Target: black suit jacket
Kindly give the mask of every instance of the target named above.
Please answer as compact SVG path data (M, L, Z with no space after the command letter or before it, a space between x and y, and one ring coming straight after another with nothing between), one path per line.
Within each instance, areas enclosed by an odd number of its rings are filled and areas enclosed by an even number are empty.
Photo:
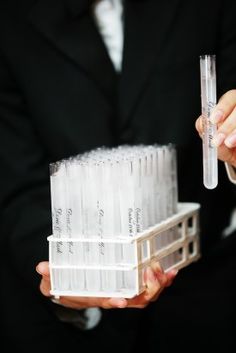
M170 0L129 0L125 1L124 24L125 38L122 74L116 74L91 15L79 0L26 0L20 1L8 0L0 4L0 138L1 178L0 207L2 254L1 280L2 310L5 337L26 351L34 346L63 353L68 345L80 344L80 348L117 341L116 348L120 350L119 341L124 350L124 341L130 342L125 345L131 350L131 341L136 339L138 320L143 313L132 311L114 311L104 313L104 319L97 329L89 333L79 332L57 320L50 303L39 294L38 287L40 278L35 271L35 264L48 258L47 235L51 234L51 221L48 165L52 162L102 145L169 143L176 143L178 156L179 200L201 202L201 240L203 254L207 255L220 239L222 230L228 225L230 213L235 205L235 197L233 189L225 174L224 165L220 164L218 187L212 191L206 190L202 183L202 161L201 142L194 128L194 122L200 111L199 54L217 54L217 70L218 96L231 89L236 87L236 37L235 24L236 2L229 0ZM171 298L171 302L178 311L176 298L180 292L186 304L194 294L183 290L191 277L183 276L176 288L177 294ZM181 314L172 317L177 327L179 319L185 330L187 325L183 319L187 314L182 308ZM208 280L199 283L199 291L207 290ZM169 300L162 307L169 318ZM204 265L200 276L210 276ZM111 339L101 341L104 333ZM235 268L230 262L230 269L235 275ZM232 325L230 316L226 321L226 325ZM190 322L201 320L195 315ZM230 292L227 286L226 299ZM205 305L201 309L204 316ZM219 322L216 314L214 322ZM190 316L192 311L186 309Z

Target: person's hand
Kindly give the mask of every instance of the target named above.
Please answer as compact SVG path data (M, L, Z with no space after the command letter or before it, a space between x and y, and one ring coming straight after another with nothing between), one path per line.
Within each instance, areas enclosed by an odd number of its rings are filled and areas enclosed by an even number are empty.
M213 142L216 147L218 147L218 158L223 161L228 163L235 167L236 167L236 90L230 90L222 96L213 111L210 118L212 122L217 124L217 132L213 139ZM196 121L196 128L200 136L202 136L203 129L202 128L202 117L199 117Z
M154 263L146 270L144 278L146 286L146 290L139 295L131 299L119 298L108 298L86 297L78 297L62 296L55 300L50 293L51 285L50 281L49 264L48 262L41 262L37 265L36 270L42 277L40 285L40 289L41 293L45 296L53 299L53 301L66 307L76 309L81 309L93 307L98 307L106 309L113 308L125 308L129 307L136 308L142 308L146 307L149 303L156 300L165 288L171 285L178 271L173 269L166 273L160 267L159 263Z

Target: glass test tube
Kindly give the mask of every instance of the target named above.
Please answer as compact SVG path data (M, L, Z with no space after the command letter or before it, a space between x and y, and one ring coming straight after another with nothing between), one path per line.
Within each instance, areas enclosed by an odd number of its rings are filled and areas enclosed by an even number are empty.
M202 139L203 143L203 181L205 188L212 189L216 187L218 183L218 171L217 148L212 143L213 136L215 135L217 128L216 124L212 123L209 118L212 111L216 104L216 76L215 59L215 55L204 55L200 57L200 65L201 87L201 103L202 107L203 127L203 135Z

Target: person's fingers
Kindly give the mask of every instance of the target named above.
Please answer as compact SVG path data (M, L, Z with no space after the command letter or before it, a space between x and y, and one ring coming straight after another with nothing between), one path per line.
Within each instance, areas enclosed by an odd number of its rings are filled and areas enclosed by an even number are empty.
M139 308L143 308L147 306L150 302L156 300L166 285L168 280L166 275L163 272L159 263L155 263L146 269L145 279L146 287L147 287L145 291L139 295L133 298L129 299L127 299L128 305L127 304L128 307Z
M166 284L167 280L167 279L163 271L158 263L157 264L153 264L149 267L147 268L148 274L146 283L147 287L145 298L146 301L149 301L160 292L161 288L164 288Z
M124 298L109 298L108 301L106 297L105 299L106 299L103 303L103 308L123 308L127 307L127 300Z
M232 111L227 117L220 125L219 123L217 134L219 134L220 133L225 135L226 137L234 131L236 127L236 106Z
M217 147L221 146L224 143L226 147L230 148L234 148L236 145L236 106L231 113L223 123L218 126L218 129L216 134L215 134L212 143Z
M222 145L226 138L226 137L225 133L220 132L218 131L213 137L212 142L213 146L218 147Z
M130 299L120 298L108 298L86 297L69 297L63 296L57 299L57 303L67 307L77 309L81 309L91 307L100 307L105 309L120 308L130 307L137 308L143 308L147 306L150 302L156 300L165 287L169 286L172 282L176 275L177 271L175 270L170 271L165 274L163 270L158 262L151 264L151 267L148 267L145 272L145 281L147 288L144 292L139 295L135 297ZM49 267L48 262L42 262L38 264L36 269L38 273L42 275L42 279L40 285L40 289L43 295L47 296L51 296L50 291L51 284L50 279Z
M36 270L39 274L43 276L46 275L44 276L49 276L50 274L49 267L49 263L48 261L44 261L42 262L41 262L37 265Z
M164 273L164 271L161 265L158 261L154 261L156 262L152 261L150 265L152 270L155 272L160 272Z
M47 262L41 262L37 265L36 270L42 277L40 284L40 290L42 294L48 297L52 296L51 295L50 293L51 285L50 278L49 263Z
M224 142L225 144L228 148L232 148L236 147L236 129L234 129L227 137Z
M234 108L236 104L236 91L235 89L227 92L219 99L218 103L212 111L210 118L210 119L212 122L213 123L218 124L223 121L230 115Z
M226 147L231 148L236 147L236 128L235 130L236 124L236 90L230 90L223 95L218 102L218 103L212 111L210 118L211 122L217 124L218 128L216 133L213 138L212 143L217 147L221 147L224 143ZM196 120L195 125L196 129L202 138L203 127L202 118L200 117ZM225 150L219 152L219 156L227 154Z
M218 130L214 137L212 141L213 144L217 147L219 147L224 141L226 137L227 136L223 133L219 131ZM202 138L203 134L203 119L201 115L196 121L195 123L195 127L198 132L200 137Z
M178 272L178 270L177 269L173 269L165 273L161 272L160 271L156 272L156 276L161 285L161 287L159 291L152 297L150 301L152 302L157 300L160 295L165 288L170 286L175 278Z
M236 167L236 148L229 148L224 144L222 144L218 149L218 158L222 161L227 162L233 166Z
M166 271L167 280L166 287L168 287L172 284L178 273L178 269L173 269L171 270L167 272Z
M77 309L81 309L95 307L99 307L104 309L121 308L125 308L127 305L127 300L124 298L108 298L86 297L69 297L63 296L59 298L58 302L62 305L71 308Z
M198 132L200 137L202 137L203 127L202 120L202 116L198 116L200 117L196 120L195 125L195 127Z
M214 107L211 113L210 117L210 121L214 124L218 124L223 121L230 112L230 110L228 114L221 109L220 110L217 104L216 107Z
M141 294L130 299L127 299L127 305L128 307L137 308L142 308L146 307L149 303L151 298L156 295L159 291L161 287L160 283L158 282L157 278L154 274L153 270L149 267L148 267L145 272L145 279L146 287L145 291L141 293Z
M42 294L48 297L51 297L50 291L51 287L50 276L42 276L41 282L40 285L40 290Z
M123 298L108 298L86 297L70 297L62 296L54 301L54 302L68 307L77 309L81 308L96 307L101 307L105 309L112 308L123 308L127 306L127 301ZM43 295L51 297L50 291L51 287L50 277L49 264L48 262L41 262L37 265L36 270L42 277L40 285L40 289Z

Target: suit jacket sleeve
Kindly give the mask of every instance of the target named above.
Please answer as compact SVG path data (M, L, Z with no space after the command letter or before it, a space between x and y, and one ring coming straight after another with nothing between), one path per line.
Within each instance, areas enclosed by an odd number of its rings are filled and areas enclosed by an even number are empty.
M18 89L17 84L13 78L4 58L0 55L0 141L1 145L0 150L1 171L0 175L0 232L3 246L2 251L7 253L7 260L20 274L24 278L31 283L33 278L36 286L39 279L35 271L35 265L40 261L47 259L47 236L51 231L51 225L49 183L48 166L46 152L40 141L40 137L38 133L32 125L30 118L30 105L27 106L23 93Z
M235 55L236 38L234 10L236 6L234 0L230 0L226 2L222 0L221 23L218 27L217 40L217 55L216 59L217 69L217 76L218 98L220 98L226 91L236 88L235 83L236 67L236 63L234 59Z

